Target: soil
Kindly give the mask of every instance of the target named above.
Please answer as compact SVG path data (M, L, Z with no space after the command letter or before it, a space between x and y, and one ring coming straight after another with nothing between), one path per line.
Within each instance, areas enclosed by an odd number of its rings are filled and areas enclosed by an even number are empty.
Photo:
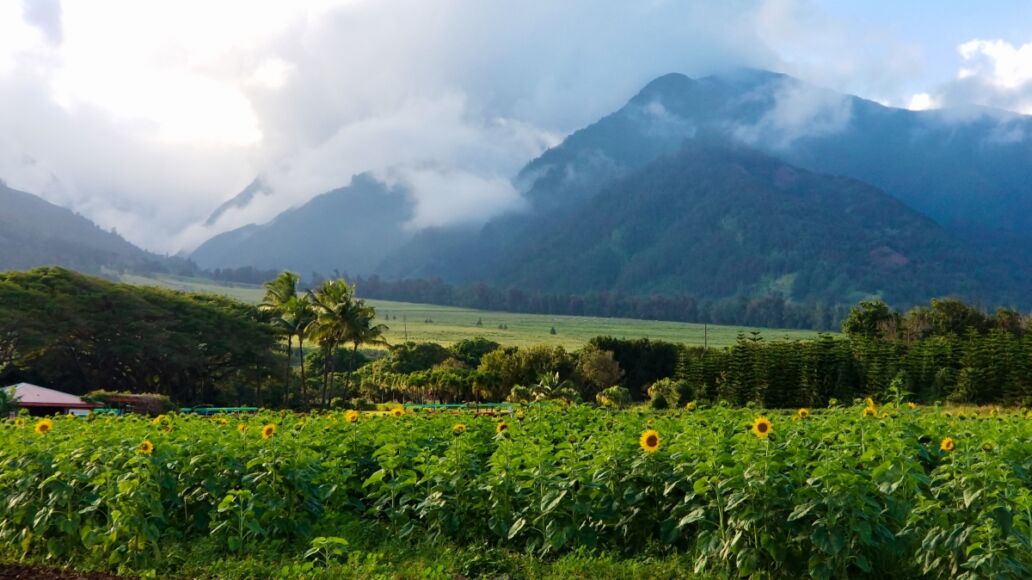
M77 572L37 566L13 564L0 564L0 579L27 580L125 580L126 577L117 576L94 572Z

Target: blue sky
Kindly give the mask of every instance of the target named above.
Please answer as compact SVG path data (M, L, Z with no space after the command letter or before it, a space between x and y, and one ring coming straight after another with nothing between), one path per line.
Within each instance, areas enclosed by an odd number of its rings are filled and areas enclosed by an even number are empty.
M1032 2L1017 0L998 0L975 2L963 0L911 1L873 0L865 2L849 2L830 0L814 0L814 5L823 12L837 19L888 32L900 42L914 46L920 51L922 68L905 84L916 92L946 81L955 75L961 63L957 50L957 46L974 39L999 39L1016 46L1032 42Z

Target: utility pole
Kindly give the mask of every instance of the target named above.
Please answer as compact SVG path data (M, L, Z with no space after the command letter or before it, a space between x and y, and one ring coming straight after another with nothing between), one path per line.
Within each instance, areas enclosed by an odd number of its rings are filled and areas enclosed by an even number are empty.
M704 348L708 348L708 323L704 323Z
M407 325L407 317L403 315L404 336L405 338L404 337L405 342L408 342Z

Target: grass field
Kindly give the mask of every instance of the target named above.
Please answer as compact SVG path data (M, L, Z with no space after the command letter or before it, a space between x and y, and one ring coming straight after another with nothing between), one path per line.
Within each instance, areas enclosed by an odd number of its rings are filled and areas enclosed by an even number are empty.
M740 332L758 331L767 340L779 338L798 339L812 338L818 334L814 330L768 329L614 318L540 315L487 311L452 307L368 299L390 328L387 338L393 345L406 340L432 342L448 345L465 338L481 336L505 345L524 346L539 344L561 345L568 349L578 349L593 337L607 335L622 338L646 338L693 345L726 346L732 344ZM125 275L122 281L138 285L153 285L186 291L216 293L251 303L259 302L263 294L262 288L243 285L223 285L207 280L168 277L146 277ZM549 332L553 327L557 330L555 336Z

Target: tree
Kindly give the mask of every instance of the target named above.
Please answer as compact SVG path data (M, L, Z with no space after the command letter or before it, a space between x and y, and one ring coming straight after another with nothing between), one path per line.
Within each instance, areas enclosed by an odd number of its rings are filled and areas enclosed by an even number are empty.
M881 338L890 338L884 335L886 328L890 326L896 327L892 324L898 319L898 315L890 309L886 303L880 300L864 300L852 308L842 326L842 332L852 337Z
M327 363L324 367L324 380L321 401L324 407L329 404L329 392L330 376L335 370L336 350L343 344L352 344L354 354L362 344L387 345L383 335L387 329L385 325L373 323L375 316L375 309L359 299L355 298L353 286L342 280L325 281L316 291L309 294L315 316L309 326L312 335L324 350ZM345 382L345 391L350 385L350 379L355 367L350 363ZM354 361L354 356L348 360Z
M342 280L326 280L319 288L308 293L315 315L306 331L318 342L324 353L323 384L321 398L322 402L326 401L329 393L330 377L335 370L336 353L339 345L345 342L349 328L354 317L354 288Z
M0 419L7 417L16 411L18 407L18 398L13 393L13 389L8 389L0 388Z
M500 344L482 337L476 337L471 339L463 339L451 345L448 349L452 356L463 363L472 368L479 366L480 362L484 355L499 348Z
M296 327L292 319L292 315L297 303L297 289L300 278L298 274L285 271L264 284L265 292L262 302L258 305L259 311L273 316L273 324L287 339L286 351L287 355L287 371L284 394L289 393L292 374L293 342Z
M375 309L367 304L362 300L356 300L349 311L347 331L343 334L345 341L351 343L353 348L349 363L348 373L345 380L345 389L349 388L351 376L354 370L354 362L357 357L359 346L366 345L388 346L387 340L382 336L389 328L383 324L374 324L375 314Z
M615 359L612 351L603 350L593 345L589 345L580 351L578 368L585 382L584 395L586 399L593 397L595 393L615 385L620 381L624 374L619 364Z
M311 298L308 294L303 294L295 298L289 305L288 312L289 314L288 319L290 323L292 333L298 337L298 348L300 363L301 385L302 390L307 382L305 362L304 342L308 335L308 330L316 316L312 303Z

